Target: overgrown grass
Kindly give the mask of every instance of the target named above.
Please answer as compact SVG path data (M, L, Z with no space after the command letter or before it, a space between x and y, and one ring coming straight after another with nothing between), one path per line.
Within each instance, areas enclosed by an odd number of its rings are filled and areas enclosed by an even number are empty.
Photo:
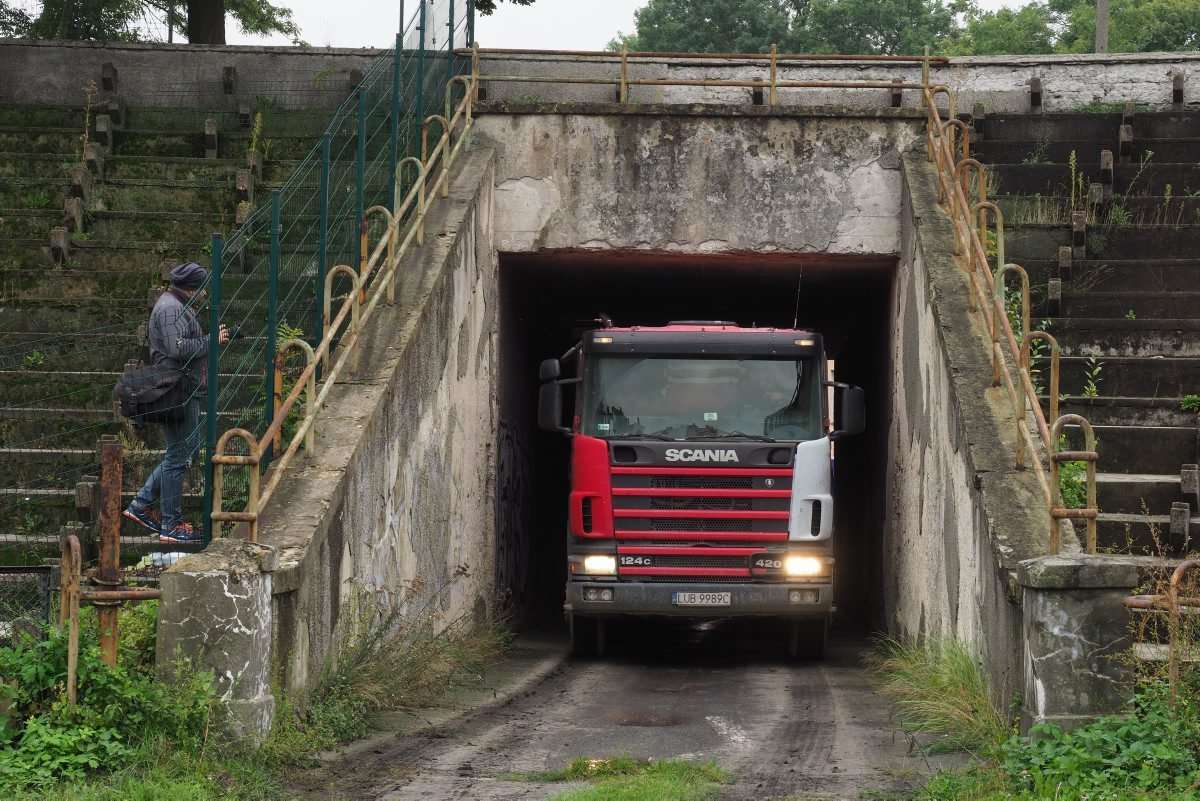
M950 639L933 640L923 645L910 645L889 639L882 641L868 663L882 694L895 703L899 722L906 732L933 737L932 749L941 750L964 750L983 756L994 756L1012 731L1010 726L992 704L986 680L979 665L964 644Z
M588 781L592 786L565 791L550 797L550 801L705 801L716 797L722 785L729 780L729 776L712 762L699 763L680 760L651 761L624 757L593 759L580 757L574 760L562 770L524 774L513 777L539 783Z

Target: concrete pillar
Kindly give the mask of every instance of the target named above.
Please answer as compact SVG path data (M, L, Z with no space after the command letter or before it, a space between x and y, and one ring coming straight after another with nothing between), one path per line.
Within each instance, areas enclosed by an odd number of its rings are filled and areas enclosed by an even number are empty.
M260 744L269 732L275 711L270 682L272 631L272 551L236 539L217 539L203 552L186 556L161 575L162 600L160 604L156 658L161 676L168 681L179 660L183 658L199 669L213 672L220 708L215 722L224 735L233 740Z
M1101 715L1120 712L1132 694L1132 683L1127 660L1132 641L1130 635L1130 613L1121 602L1132 594L1153 569L1163 567L1163 561L1147 557L1075 554L1066 554L1023 561L1017 574L1022 591L1024 657L1023 728L1048 721L1067 729Z

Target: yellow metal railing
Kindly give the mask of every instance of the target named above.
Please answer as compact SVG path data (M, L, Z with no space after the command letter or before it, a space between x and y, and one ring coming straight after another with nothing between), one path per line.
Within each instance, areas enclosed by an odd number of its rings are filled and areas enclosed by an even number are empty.
M379 205L368 210L365 216L380 215L387 224L373 248L368 248L366 219L361 227L365 257L357 269L347 264L336 265L327 273L322 338L315 350L293 339L281 345L275 368L273 418L260 440L244 429L229 429L219 439L212 458L214 467L212 520L214 524L228 522L247 524L247 539L257 541L259 519L303 442L310 456L314 451L316 418L361 342L363 327L381 303L394 303L398 269L414 240L423 245L425 219L433 199L449 197L450 173L473 125L473 111L478 85L478 51L473 51L471 74L450 79L445 91L445 115L430 115L421 124L422 158L407 157L398 164L395 175L397 205L393 211ZM225 466L245 466L249 472L249 497L244 511L222 510ZM272 463L260 493L260 472L265 444L280 445L284 423L303 393L305 397L305 415L281 456ZM282 355L292 347L304 351L307 363L288 395L283 398ZM354 287L333 316L330 302L333 278L339 274L350 279ZM245 442L246 455L229 454L226 446L235 439ZM415 173L413 185L400 201L404 173ZM436 140L430 138L429 125L436 122L439 130ZM325 368L318 391L316 380L317 365ZM453 103L456 85L464 92L457 105Z
M606 60L619 59L616 75L612 78L602 77L548 75L514 75L492 74L480 76L482 82L582 84L615 86L618 103L629 103L631 86L684 86L765 89L767 105L778 105L779 89L878 89L922 91L928 87L930 64L948 64L948 58L926 54L918 56L895 55L789 54L780 54L774 44L766 54L720 53L643 52L624 49L620 52L598 51L524 50L481 49L478 53L487 55L592 57ZM780 79L780 62L806 62L914 64L922 67L922 83L914 83L897 80L796 80ZM740 61L762 66L766 71L766 78L733 79L677 78L630 78L630 65L660 59L703 61Z
M1031 330L1029 276L1022 266L1006 262L1003 210L987 199L986 168L970 156L969 128L954 117L954 98L947 86L925 86L922 94L927 115L927 154L937 173L939 203L943 204L954 227L955 255L969 282L970 311L983 315L982 321L991 338L994 387L1003 386L1013 406L1017 432L1015 467L1022 470L1031 461L1049 513L1049 550L1051 554L1061 551L1060 520L1080 517L1087 521L1086 551L1096 553L1096 460L1095 439L1089 422L1077 414L1058 416L1061 347L1049 332ZM1086 507L1066 509L1059 482L1059 464L1064 461L1087 462ZM1032 377L1031 343L1038 339L1050 348L1050 402L1053 424L1047 423ZM1020 277L1022 337L1016 338L1007 313L1005 279L1011 273ZM1066 425L1078 425L1085 435L1085 451L1059 451L1058 445ZM989 216L995 227L995 269L989 264L987 238ZM952 119L943 120L936 102L938 94L946 94ZM968 171L975 177L976 201L972 204ZM1009 361L1016 364L1015 380ZM1028 421L1032 415L1033 431Z

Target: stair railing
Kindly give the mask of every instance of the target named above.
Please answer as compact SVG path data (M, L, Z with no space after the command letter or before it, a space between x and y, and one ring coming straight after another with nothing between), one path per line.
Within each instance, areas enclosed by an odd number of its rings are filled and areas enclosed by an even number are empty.
M405 167L416 166L416 182L390 212L384 207L372 207L371 213L383 212L386 224L360 271L344 264L334 267L327 276L322 337L317 348L305 354L308 362L286 398L276 399L272 421L259 440L243 429L230 429L220 439L214 452L213 531L218 532L217 522L246 523L248 541L257 541L259 519L303 442L311 442L319 411L324 407L339 377L357 354L365 324L381 303L392 303L399 267L414 241L423 242L425 218L436 199L448 197L451 171L468 139L473 122L472 108L478 94L478 50L473 49L471 74L446 83L446 108L452 107L455 84L462 84L465 93L448 118L437 114L426 117L421 128L422 155L419 160L407 158L398 163L394 175L396 199L400 199ZM282 455L271 464L261 494L258 490L264 444L278 441L284 424L302 393L307 391L305 415ZM224 466L245 466L250 472L250 492L245 511L225 511L221 509ZM351 279L354 286L332 320L330 303L332 279L341 273ZM226 446L234 438L246 441L248 456L227 454ZM327 366L315 398L311 389L319 365ZM430 150L429 125L436 122L441 132Z
M1060 520L1080 517L1088 521L1086 552L1096 552L1096 461L1095 438L1089 423L1079 415L1058 416L1060 347L1048 332L1030 330L1028 275L1023 267L1005 261L1003 213L996 204L987 200L987 169L970 155L969 128L954 116L954 95L947 86L926 84L922 94L927 116L926 140L928 160L934 164L939 198L954 227L955 255L969 283L969 310L981 315L983 326L990 334L993 364L993 386L1004 388L1014 408L1017 433L1015 469L1024 470L1027 450L1049 514L1049 553L1061 551ZM1052 427L1044 415L1032 376L1031 344L1035 339L1047 342L1051 349L1051 409L1054 421ZM1059 481L1060 462L1087 461L1087 506L1081 509L1066 509ZM1022 328L1020 340L1015 335L1006 310L1004 278L1011 271L1021 276ZM1079 425L1086 438L1085 451L1059 451L1058 446L1065 425ZM991 269L986 241L989 215L996 226L996 270ZM936 100L945 94L951 119L944 121ZM973 171L976 187L976 202L970 200L968 171ZM1011 374L1010 361L1016 364L1016 378Z

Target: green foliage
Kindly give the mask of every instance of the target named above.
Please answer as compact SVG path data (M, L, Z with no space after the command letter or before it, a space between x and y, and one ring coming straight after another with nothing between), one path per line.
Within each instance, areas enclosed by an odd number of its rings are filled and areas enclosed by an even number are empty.
M213 695L211 677L179 668L177 679L169 686L156 681L136 657L145 651L144 634L139 633L126 644L125 651L135 658L135 668L109 668L100 661L93 610L81 615L81 641L78 666L78 705L69 707L64 698L67 655L67 633L53 626L41 642L23 638L10 648L0 649L0 676L11 677L4 690L9 710L0 724L0 788L43 787L64 780L80 780L95 770L116 768L128 762L141 745L159 739L181 747L193 747L205 734ZM145 627L145 618L131 626L135 632Z
M1084 508L1086 504L1086 463L1081 461L1067 461L1059 463L1059 487L1062 495L1064 506L1068 508ZM1059 451L1066 448L1066 439L1065 435L1060 438L1059 445Z
M519 775L513 778L538 782L586 781L592 783L591 787L554 794L549 801L703 801L716 797L721 785L729 781L729 776L712 762L699 763L682 760L649 761L623 757L594 759L580 757L574 760L563 770Z
M1200 743L1200 724L1194 704L1189 698L1173 713L1168 706L1165 683L1159 682L1139 690L1130 716L1102 718L1091 724L1066 733L1054 726L1043 724L1034 727L1032 739L1014 738L1005 745L1003 765L1015 786L1046 797L1071 798L1085 797L1093 801L1127 799L1136 791L1173 790L1177 799L1196 798L1200 769L1196 748Z
M1081 392L1084 397L1098 397L1099 393L1099 387L1102 382L1102 375L1104 363L1100 361L1095 355L1088 357L1084 371L1085 382Z
M503 2L503 0L475 0L477 12L484 16L491 15L495 10L498 2ZM515 5L528 6L533 4L536 0L507 0Z
M24 355L22 361L23 367L28 370L34 370L39 369L45 365L46 361L46 355L41 351L36 349Z
M167 19L166 4L161 0L106 0L102 2L76 2L72 0L45 0L36 16L0 0L0 36L46 39L114 41L137 41L146 39L147 28L164 25ZM300 32L291 10L264 0L224 0L223 11L235 20L243 33L254 35L284 34L298 44ZM187 3L176 3L175 28L178 33L186 33L188 29ZM204 0L196 6L212 5L215 0Z
M1183 411L1200 413L1200 394L1193 394L1186 394L1181 400L1181 408Z
M975 0L692 0L651 0L635 14L636 33L620 34L609 45L610 49L711 52L764 52L774 43L784 52L900 53L917 54L928 44L935 53L954 55L1020 54L1089 52L1094 48L1095 8L1094 0L1033 0L1012 8L986 9ZM1179 51L1200 49L1200 0L1111 0L1109 50L1115 52Z
M933 639L921 645L907 644L888 639L882 641L868 663L881 693L895 704L900 725L908 732L932 736L937 750L965 750L986 756L996 754L1010 732L1010 726L992 704L986 680L978 663L963 643L950 639Z

